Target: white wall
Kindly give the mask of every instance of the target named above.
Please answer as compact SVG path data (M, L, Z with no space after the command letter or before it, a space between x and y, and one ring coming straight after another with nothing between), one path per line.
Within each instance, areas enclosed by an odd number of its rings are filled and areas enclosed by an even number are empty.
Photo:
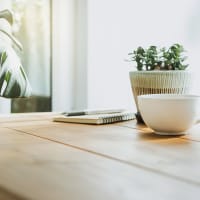
M53 111L62 110L60 111L75 109L105 107L121 107L135 109L135 107L128 75L130 64L125 61L129 52L141 45L145 47L151 45L168 46L174 43L181 43L188 51L190 69L196 72L197 82L200 71L199 63L200 43L200 1L196 0L98 0L53 0L53 11L54 15L53 22L54 27L53 38ZM200 84L196 82L194 92L200 94Z
M124 61L127 57L128 52L140 45L146 46L151 45L167 46L177 42L183 44L188 51L190 66L192 70L198 70L198 76L200 71L199 61L200 49L200 2L197 0L142 0L88 0L88 106L92 108L95 107L123 107L134 108L132 95L128 78L129 64ZM195 92L199 93L199 89L196 83L196 88Z

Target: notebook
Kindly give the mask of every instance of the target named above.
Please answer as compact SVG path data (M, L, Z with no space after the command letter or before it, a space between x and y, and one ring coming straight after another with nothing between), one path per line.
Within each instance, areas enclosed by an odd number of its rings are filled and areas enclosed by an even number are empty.
M135 117L135 113L133 112L128 111L124 111L124 112L115 113L101 114L89 115L71 116L67 116L63 115L54 117L53 120L53 121L58 122L64 122L75 123L92 124L107 124L112 123L125 121L134 119Z

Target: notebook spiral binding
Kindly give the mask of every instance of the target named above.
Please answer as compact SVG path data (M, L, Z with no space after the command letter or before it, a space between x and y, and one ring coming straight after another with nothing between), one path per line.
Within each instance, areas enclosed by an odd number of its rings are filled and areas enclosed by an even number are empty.
M122 114L114 114L110 116L102 116L98 119L100 119L102 124L106 124L111 123L125 121L130 120L135 118L135 114L134 113L130 113L124 114L124 112L122 116Z

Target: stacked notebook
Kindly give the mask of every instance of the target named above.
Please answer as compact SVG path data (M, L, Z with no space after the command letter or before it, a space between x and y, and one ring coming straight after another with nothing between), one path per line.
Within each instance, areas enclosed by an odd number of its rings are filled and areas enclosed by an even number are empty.
M122 110L123 111L108 111L106 114L106 111L100 112L91 112L87 114L88 113L80 113L80 115L73 114L75 115L71 116L70 112L69 114L67 113L53 118L53 121L58 122L65 122L74 123L93 124L106 124L131 120L135 118L135 114L134 112Z

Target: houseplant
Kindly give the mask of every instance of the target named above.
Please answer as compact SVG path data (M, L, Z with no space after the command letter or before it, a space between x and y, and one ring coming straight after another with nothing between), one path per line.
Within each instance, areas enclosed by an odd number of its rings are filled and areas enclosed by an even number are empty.
M184 55L185 51L182 45L178 44L173 44L168 48L164 47L159 49L157 46L151 46L145 49L143 47L139 47L135 50L129 53L130 58L129 61L136 63L136 71L130 71L129 74L134 98L136 105L137 110L136 117L139 123L143 121L138 107L138 103L137 96L145 94L173 93L178 94L184 94L189 92L191 85L191 73L187 69L189 65L184 63L188 58Z
M23 97L27 97L31 95L31 88L29 82L22 66L20 58L17 53L13 46L14 45L20 50L22 48L20 44L14 36L13 36L11 32L11 28L13 21L13 17L12 13L8 10L2 10L4 11L0 11L0 96L3 97L10 98Z

